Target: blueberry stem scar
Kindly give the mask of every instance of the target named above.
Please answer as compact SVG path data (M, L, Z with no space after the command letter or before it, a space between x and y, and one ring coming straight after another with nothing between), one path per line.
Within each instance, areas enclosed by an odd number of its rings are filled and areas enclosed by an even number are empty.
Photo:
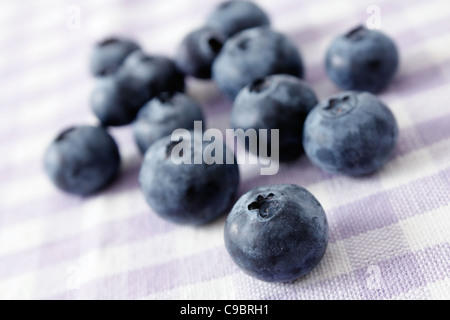
M172 94L168 92L164 92L158 95L158 99L161 103L166 104L171 101L172 95Z
M118 39L114 38L108 38L104 40L99 42L99 46L104 46L118 42Z
M209 47L211 48L214 53L219 53L221 50L223 45L221 41L216 38L213 37L209 39L208 42Z
M348 39L356 40L357 39L365 32L366 28L362 25L361 25L357 27L348 32L345 36Z
M249 88L251 92L254 92L259 93L265 90L269 85L269 81L265 78L260 78L258 79L257 79L251 84Z
M275 194L271 193L268 196L260 195L257 197L256 201L251 203L248 207L248 210L252 211L255 210L259 210L258 215L262 218L266 218L268 217L270 213L270 209L277 206L277 203L272 201L267 201L273 199L274 195Z

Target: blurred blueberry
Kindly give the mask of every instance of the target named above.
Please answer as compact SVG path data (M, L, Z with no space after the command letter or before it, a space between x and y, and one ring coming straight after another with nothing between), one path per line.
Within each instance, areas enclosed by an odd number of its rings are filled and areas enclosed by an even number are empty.
M143 105L156 96L163 92L183 92L185 86L183 73L178 70L173 60L162 56L150 56L141 51L136 51L129 55L122 66L118 71L116 75L117 84L120 88L124 100L133 108L139 110Z
M76 126L68 129L62 132L51 144L45 153L44 162L45 171L50 179L57 187L66 192L79 195L88 195L93 193L104 187L116 177L120 168L120 157L118 148L114 140L103 128L90 126Z
M129 54L140 49L139 45L131 39L115 37L111 37L103 40L95 45L90 57L90 65L91 73L95 76L105 76L114 74L124 61Z
M342 92L323 101L309 113L304 126L303 143L305 151L310 160L324 170L334 173L340 173L353 176L357 176L370 174L381 168L389 158L395 148L398 137L398 129L396 120L389 108L373 95L367 92Z
M232 152L222 143L223 151L223 164L217 163L208 164L204 161L200 164L194 164L194 157L201 156L209 144L203 141L201 136L195 137L191 142L190 154L186 154L182 156L191 159L191 164L186 163L176 164L172 159L172 153L178 142L172 142L171 137L167 136L155 142L146 152L139 176L140 185L146 200L150 206L158 215L167 220L178 224L199 225L207 223L226 213L231 206L239 184L239 169L237 164L226 164L226 154L233 158ZM196 143L200 148L195 147Z
M114 77L104 77L97 80L93 91L90 98L90 104L93 111L97 118L99 119L102 126L122 126L131 123L136 117L137 112L139 111L139 107L128 103L123 93L117 83Z
M200 107L196 102L186 95L181 93L176 93L173 95L167 93L163 93L149 102L139 112L137 119L133 125L135 139L142 154L147 150L149 146L159 139L166 136L171 135L173 131L180 128L189 130L194 129L194 121L204 121L203 113Z
M344 35L339 36L333 41L328 50L326 56L326 68L329 76L335 84L344 90L350 90L365 91L376 93L385 88L390 82L397 70L399 62L399 55L395 44L389 37L377 30L371 30L363 26L360 26L353 29Z
M260 27L243 31L237 34L226 42L225 45L213 65L213 77L221 91L227 95L230 99L234 99L242 88L258 79L274 74L287 74L302 78L304 73L302 59L296 45L286 36L267 27Z
M178 49L175 60L179 69L187 75L202 79L211 79L211 68L213 62L222 48L226 38L220 33L208 27L203 27L188 34L183 40Z

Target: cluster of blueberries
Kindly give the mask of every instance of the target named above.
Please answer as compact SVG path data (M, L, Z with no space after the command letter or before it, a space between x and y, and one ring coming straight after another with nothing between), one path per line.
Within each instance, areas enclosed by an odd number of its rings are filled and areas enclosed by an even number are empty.
M292 281L307 273L317 265L325 253L328 241L328 225L324 209L311 193L298 185L274 185L257 187L243 195L233 206L239 183L239 166L234 162L187 164L175 164L170 157L177 143L171 140L171 133L178 128L193 130L195 121L205 121L200 106L184 93L186 77L213 80L224 94L234 101L230 122L234 129L279 129L280 161L293 161L304 153L315 164L326 171L354 176L368 175L376 171L388 160L397 142L398 130L393 113L373 94L385 89L398 68L398 52L392 40L381 32L360 26L338 37L333 41L326 54L326 69L330 78L344 91L319 102L312 88L303 80L304 66L298 48L288 37L272 29L268 15L253 2L232 0L222 3L211 13L204 26L188 34L181 43L174 59L146 54L135 41L124 38L109 38L94 46L90 64L92 74L98 79L90 100L93 111L100 122L100 126L75 126L60 133L47 149L44 161L46 173L57 187L72 194L89 195L103 188L117 176L120 166L119 148L105 128L132 124L136 142L144 157L139 176L139 182L146 201L157 214L174 223L193 225L205 224L230 211L224 230L225 245L233 260L249 275L267 281ZM204 141L197 141L203 150L192 149L191 155L193 159L207 147ZM235 155L223 144L224 159Z

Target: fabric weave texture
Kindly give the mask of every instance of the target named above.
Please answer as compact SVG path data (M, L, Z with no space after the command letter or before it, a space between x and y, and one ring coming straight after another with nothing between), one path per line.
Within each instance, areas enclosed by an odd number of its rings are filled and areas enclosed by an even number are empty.
M93 196L82 198L61 193L49 181L43 172L42 159L46 147L61 130L74 124L97 123L89 107L89 96L94 83L88 68L89 53L95 41L114 34L134 37L148 53L173 56L179 42L191 30L202 25L208 14L220 0L115 0L57 2L56 1L3 1L0 5L0 235L0 299L331 299L450 299L450 112L449 105L450 77L450 8L448 0L398 0L363 1L299 0L255 1L270 14L273 27L291 37L299 47L305 62L306 80L322 99L338 91L325 73L324 60L326 49L334 37L361 23L374 23L378 11L381 30L393 37L400 51L401 65L391 85L377 96L390 107L397 119L400 129L398 146L389 162L377 173L368 177L354 178L324 173L305 157L281 166L277 176L260 176L258 166L242 165L239 196L255 186L279 183L293 183L304 187L314 194L326 211L330 227L330 240L324 259L310 274L292 283L265 283L246 276L232 261L225 249L223 238L224 217L205 227L187 227L175 225L158 218L145 203L137 181L141 159L129 126L110 130L118 142L123 160L121 175L113 185ZM228 129L231 105L212 83L189 79L188 93L202 104L209 128ZM238 157L245 156L240 148Z

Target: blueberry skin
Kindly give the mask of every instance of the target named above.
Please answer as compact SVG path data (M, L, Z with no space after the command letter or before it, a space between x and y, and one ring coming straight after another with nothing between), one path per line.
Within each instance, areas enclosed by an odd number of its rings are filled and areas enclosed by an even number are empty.
M206 25L222 33L228 38L241 31L255 27L266 26L270 26L270 20L266 13L261 8L251 1L227 1L220 4L210 15L207 19Z
M90 57L90 69L92 74L97 77L107 76L115 73L130 53L140 49L140 46L133 40L125 38L112 37L103 40L95 45Z
M202 143L201 137L192 141L191 164L175 164L171 158L172 148L179 142L172 142L171 137L167 136L155 142L146 152L139 176L141 189L148 204L160 217L174 223L186 225L203 225L225 214L231 206L239 185L239 168L235 160L233 164L226 164L225 160L226 154L234 155L224 144L223 149L224 160L222 165L216 163L209 165L204 162L200 164L194 164L194 152L202 152L209 143ZM194 143L199 143L201 151L194 149Z
M249 129L255 129L258 134L260 129L279 129L279 153L281 161L290 161L299 157L303 152L302 144L303 124L309 112L318 102L316 95L310 86L305 82L293 76L287 75L272 75L265 78L257 80L243 89L235 99L231 115L231 124L234 129L242 128L245 131ZM268 146L268 150L271 150L271 143L269 134Z
M59 188L64 191L72 194L85 196L94 193L109 184L118 174L120 167L120 157L117 145L113 138L102 127L84 126L76 126L68 129L62 132L50 145L47 150L44 157L44 164L45 172L53 183Z
M399 61L399 55L395 43L387 36L379 31L369 29L363 26L359 26L345 34L338 37L333 41L326 54L326 69L329 76L334 83L343 90L367 91L373 93L377 93L384 89L388 85L398 69Z
M102 126L106 127L109 126L121 126L129 124L135 119L139 108L128 102L124 94L114 77L104 77L98 79L92 92L90 98L91 109L99 120Z
M147 102L162 92L183 92L185 87L184 74L176 67L175 63L172 59L162 56L151 56L141 51L136 51L129 55L122 66L118 71L116 75L116 81L127 103L133 108L138 110Z
M224 238L226 247L231 257L238 266L249 275L261 280L271 282L285 282L295 280L311 271L320 261L324 255L328 244L328 225L326 215L322 207L315 197L307 190L296 185L283 184L256 187L245 194L235 203L227 219L224 230Z
M211 70L213 62L221 50L226 39L225 36L211 28L207 27L203 27L193 31L184 38L178 48L175 60L178 68L187 75L201 79L211 79Z
M267 27L260 27L243 31L228 40L213 64L213 78L220 90L233 100L242 88L256 80L272 74L287 74L302 78L303 76L303 64L302 59L298 50L294 43L286 36Z
M304 150L311 161L324 170L333 173L339 173L352 176L359 176L371 174L381 168L387 161L395 148L398 138L398 129L395 117L389 109L375 96L367 92L353 92L341 92L318 104L310 113L305 122L303 140Z
M133 130L135 139L141 153L145 154L146 150L156 141L166 136L171 135L173 131L180 128L189 130L194 129L194 121L204 121L203 113L199 105L192 99L186 95L181 93L176 93L173 95L163 93L146 104L140 111L136 120L133 125Z

